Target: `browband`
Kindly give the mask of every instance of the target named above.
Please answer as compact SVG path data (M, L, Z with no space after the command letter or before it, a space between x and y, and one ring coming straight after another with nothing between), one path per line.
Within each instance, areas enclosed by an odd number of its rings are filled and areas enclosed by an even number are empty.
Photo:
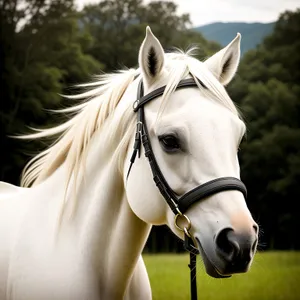
M134 112L136 112L143 106L150 101L162 95L163 95L164 92L167 86L163 86L155 90L144 96L142 94L138 95L137 99L134 103L133 106ZM193 78L187 78L189 79L184 79L179 82L175 90L180 89L186 87L190 87L197 86L197 84ZM205 88L206 88L204 84L199 80L197 80L200 85ZM141 88L140 85L138 90L142 89ZM142 81L140 81L141 85Z

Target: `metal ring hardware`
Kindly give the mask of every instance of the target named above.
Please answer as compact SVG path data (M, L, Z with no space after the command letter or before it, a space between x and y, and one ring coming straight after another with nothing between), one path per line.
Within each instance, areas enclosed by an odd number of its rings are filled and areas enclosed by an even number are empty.
M189 231L191 227L191 222L189 218L184 214L179 213L175 216L174 221L175 225L178 230L179 228L179 230L184 232L188 237L192 237L191 236L189 232ZM183 227L178 226L180 225L178 223L179 218L183 218L183 222L187 225Z
M133 109L136 110L138 106L140 101L139 100L135 100L137 101L134 101L133 105Z
M193 240L194 241L193 237L191 235L187 229L188 228L184 228L183 230L186 236L187 236ZM194 244L195 244L195 243L194 242Z

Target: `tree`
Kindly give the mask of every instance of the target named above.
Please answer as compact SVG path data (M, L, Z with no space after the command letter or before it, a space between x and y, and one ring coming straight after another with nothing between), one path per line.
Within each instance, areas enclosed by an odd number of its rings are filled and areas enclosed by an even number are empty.
M28 157L23 154L32 154L41 149L41 143L21 143L13 139L8 138L8 136L26 132L26 126L43 127L53 121L45 109L56 108L62 105L62 98L59 94L64 92L66 86L88 80L91 74L98 72L101 66L97 61L90 56L83 53L83 50L92 39L85 31L79 31L77 15L74 9L72 0L60 1L33 0L23 1L16 0L12 1L1 0L1 53L1 108L0 119L2 131L1 136L1 146L5 151L5 155L2 155L0 179L12 182L18 183L19 174Z
M94 57L100 61L105 61L105 71L107 72L125 67L136 67L139 47L144 37L146 27L148 24L158 37L166 49L174 46L186 49L191 43L201 45L199 56L204 57L220 49L219 45L213 42L206 41L201 34L187 29L191 23L188 14L178 15L177 10L177 5L170 1L159 1L151 2L146 5L140 0L126 0L122 1L114 0L105 0L96 5L88 5L83 10L81 19L83 28L88 28L95 41L89 52Z

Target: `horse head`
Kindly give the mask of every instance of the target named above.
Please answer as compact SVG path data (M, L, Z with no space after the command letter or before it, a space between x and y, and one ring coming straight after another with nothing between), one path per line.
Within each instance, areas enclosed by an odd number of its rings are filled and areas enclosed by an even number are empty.
M203 62L187 54L181 53L166 54L159 41L147 27L146 36L140 48L138 61L141 72L141 85L134 108L138 115L136 139L135 149L146 153L148 159L142 154L135 162L128 177L124 178L129 205L134 213L146 223L157 225L167 224L174 234L183 239L186 232L200 252L208 274L214 277L227 277L234 273L246 272L251 264L256 250L258 237L258 226L254 221L246 205L244 188L240 188L240 170L238 158L238 149L246 128L234 104L223 87L232 80L239 64L240 54L240 35L238 34L230 44ZM203 194L203 187L207 190L213 189L213 185L218 178L233 179L238 188L228 188L228 184L222 183L225 188ZM189 204L183 213L175 200L189 197ZM129 151L124 168L124 175L128 171L131 151ZM193 82L185 88L177 88L188 82ZM168 205L168 197L175 203ZM154 182L152 177L163 177ZM169 191L170 196L162 196ZM183 230L187 225L189 230ZM176 218L174 223L174 211ZM142 142L145 147L141 147Z

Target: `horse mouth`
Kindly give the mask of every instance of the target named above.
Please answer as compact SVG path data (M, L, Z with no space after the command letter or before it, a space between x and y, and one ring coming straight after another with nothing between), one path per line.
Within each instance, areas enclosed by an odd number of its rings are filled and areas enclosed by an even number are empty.
M196 240L198 244L201 256L206 270L206 273L210 276L214 278L228 278L232 276L230 275L223 275L211 261L208 256L205 252L198 238L196 238Z

